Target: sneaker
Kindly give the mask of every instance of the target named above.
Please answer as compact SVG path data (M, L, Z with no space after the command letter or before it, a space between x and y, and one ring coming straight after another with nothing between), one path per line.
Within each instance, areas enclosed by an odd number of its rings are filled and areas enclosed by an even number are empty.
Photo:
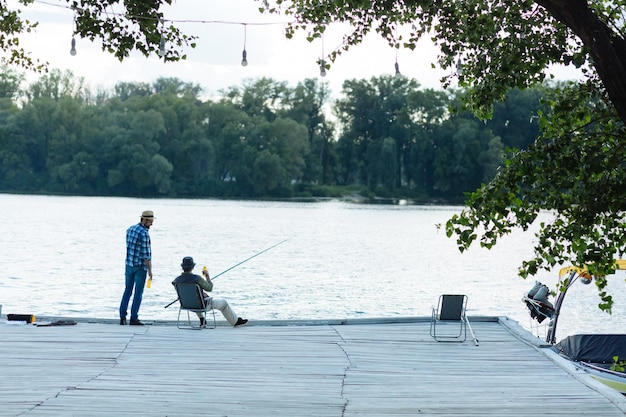
M137 320L131 319L130 321L130 325L135 325L142 326L145 324L140 321L141 320L135 319Z
M126 319L125 317L121 317L120 320L120 325L126 325L127 323Z
M238 327L239 326L244 325L249 321L246 319L242 319L240 316L237 321L234 325L234 327Z
M202 327L206 327L206 319L203 317L201 317L200 320L200 326Z

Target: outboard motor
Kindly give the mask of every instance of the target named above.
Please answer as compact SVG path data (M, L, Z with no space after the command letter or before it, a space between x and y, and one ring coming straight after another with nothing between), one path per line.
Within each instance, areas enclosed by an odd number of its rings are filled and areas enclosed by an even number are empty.
M526 295L523 300L529 309L531 317L540 323L547 318L553 317L554 309L553 304L548 300L549 290L547 286L537 281L533 287Z

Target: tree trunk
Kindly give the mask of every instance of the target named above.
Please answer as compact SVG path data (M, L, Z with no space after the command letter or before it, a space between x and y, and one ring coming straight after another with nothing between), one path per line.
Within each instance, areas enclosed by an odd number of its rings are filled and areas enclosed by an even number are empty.
M617 33L600 20L596 14L589 8L587 0L535 0L536 3L543 7L556 19L571 29L589 50L596 70L620 118L626 125L626 41Z

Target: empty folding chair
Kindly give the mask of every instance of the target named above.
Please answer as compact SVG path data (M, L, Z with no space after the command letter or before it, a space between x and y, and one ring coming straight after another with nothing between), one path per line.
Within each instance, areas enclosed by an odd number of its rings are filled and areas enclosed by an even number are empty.
M444 341L462 342L466 340L467 328L469 328L475 344L478 346L478 341L475 336L466 315L467 299L467 295L444 294L439 297L438 306L432 310L430 334L437 342Z

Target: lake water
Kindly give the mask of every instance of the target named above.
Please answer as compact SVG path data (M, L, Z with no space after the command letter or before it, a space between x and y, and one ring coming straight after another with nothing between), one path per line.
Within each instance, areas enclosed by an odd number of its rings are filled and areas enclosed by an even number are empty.
M164 309L177 296L170 282L179 274L183 256L193 256L197 264L196 273L206 264L213 276L278 243L283 242L215 279L214 294L227 299L238 314L252 320L291 319L328 319L407 316L429 316L441 293L463 293L469 296L469 315L508 316L530 330L531 323L528 312L521 299L537 279L555 289L558 271L543 272L534 279L524 280L517 276L518 265L532 253L534 232L516 232L504 239L492 251L476 247L461 255L453 240L445 237L445 221L461 209L456 207L365 205L334 201L316 203L84 197L30 196L0 194L2 245L0 256L0 302L3 314L13 313L65 317L117 318L124 280L125 230L138 221L142 210L154 210L156 219L151 229L154 280L151 288L145 290L140 315L141 320L176 320L177 305ZM611 316L596 308L599 301L594 285L574 285L567 294L557 332L558 339L572 333L593 332L624 332L626 328L626 285L622 274L611 280L610 289L617 303Z

